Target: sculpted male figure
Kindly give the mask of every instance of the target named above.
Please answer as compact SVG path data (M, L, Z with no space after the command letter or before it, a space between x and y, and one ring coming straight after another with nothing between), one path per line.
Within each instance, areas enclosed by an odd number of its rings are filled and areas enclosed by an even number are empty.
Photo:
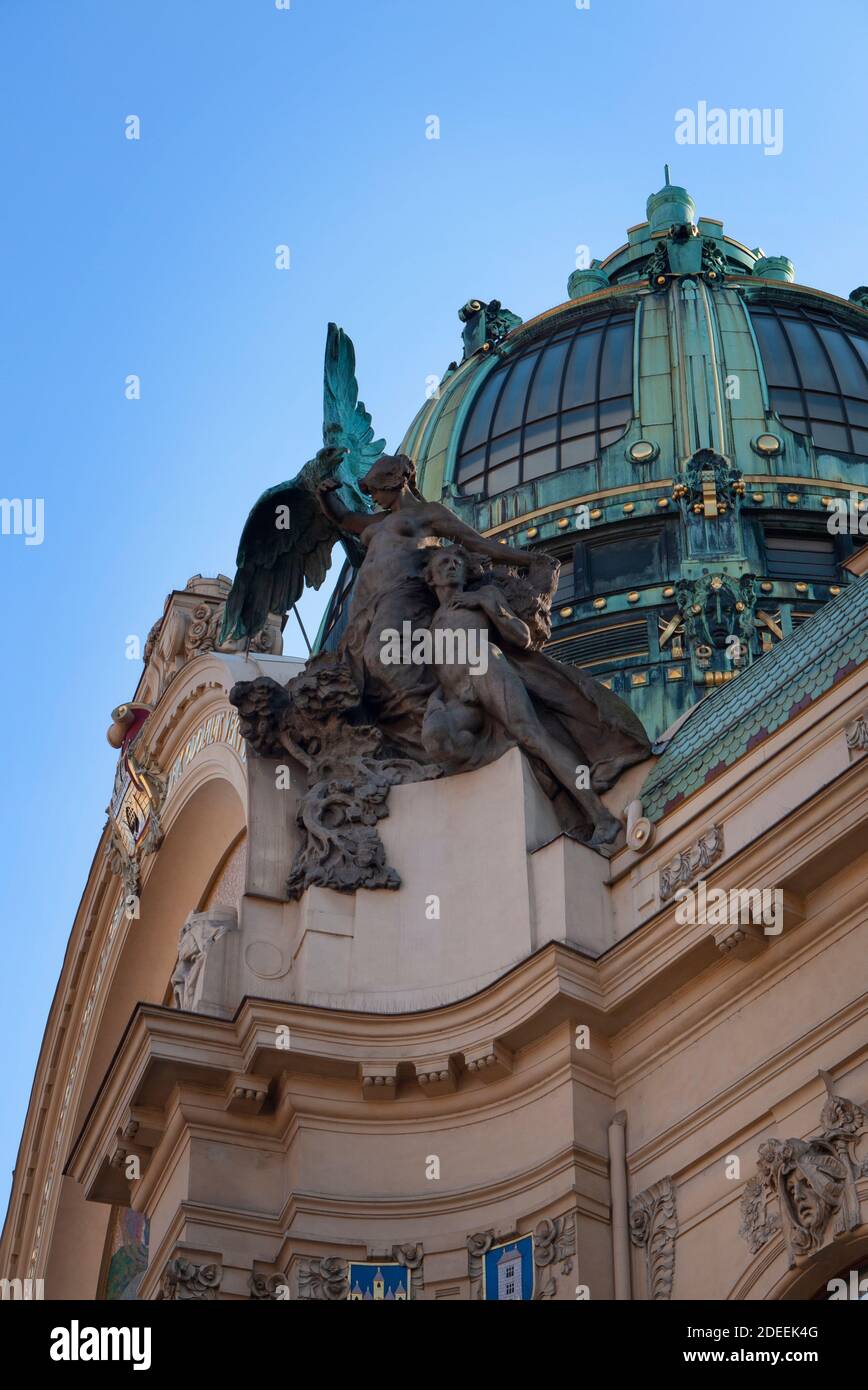
M351 667L366 704L393 745L413 756L425 758L420 733L426 705L435 683L430 667L410 664L396 665L383 661L383 633L389 630L401 630L405 620L415 627L429 627L434 607L433 595L422 577L430 546L442 538L471 544L475 552L526 569L532 557L526 552L505 547L483 537L439 503L425 501L416 489L414 464L405 456L383 455L361 480L360 489L382 509L376 513L360 513L346 508L337 497L338 482L332 478L322 481L316 493L325 515L341 530L359 537L366 551L352 592L348 625L340 648Z
M522 673L525 668L510 661L513 654L531 652L531 630L506 601L504 590L492 582L467 590L468 563L459 546L435 550L426 564L425 577L435 592L439 605L432 619L432 630L454 628L478 631L487 645L487 660L476 664L466 660L438 659L437 652L460 653L462 644L434 644L437 689L430 697L423 726L423 742L432 756L453 767L475 767L500 751L491 745L515 743L530 757L539 761L577 804L592 829L587 845L600 850L612 849L622 824L607 810L596 791L585 786L577 776L580 764L592 768L582 749L569 742L570 730L563 724L564 740L557 737L544 725ZM573 688L565 667L560 668L541 653L536 653L534 667L558 684L565 680L574 705L579 706L583 698L578 680Z

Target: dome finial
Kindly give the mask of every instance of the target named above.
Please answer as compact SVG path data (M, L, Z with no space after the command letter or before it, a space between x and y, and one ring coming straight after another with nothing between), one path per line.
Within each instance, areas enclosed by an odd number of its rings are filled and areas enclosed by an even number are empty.
M670 166L667 162L664 167L665 184L661 190L648 198L646 206L646 215L652 232L665 231L672 225L693 224L696 212L695 204L685 188L671 184Z

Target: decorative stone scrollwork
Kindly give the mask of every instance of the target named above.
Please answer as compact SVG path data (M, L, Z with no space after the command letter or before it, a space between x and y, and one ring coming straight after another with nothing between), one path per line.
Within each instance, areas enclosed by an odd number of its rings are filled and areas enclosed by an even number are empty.
M492 1228L487 1230L469 1235L466 1240L469 1257L468 1262L468 1268L470 1283L470 1296L471 1302L482 1299L483 1273L483 1265L484 1257L491 1248L495 1240L495 1232Z
M724 847L723 830L721 826L713 825L685 850L681 851L665 866L660 870L659 892L661 904L669 900L679 887L688 885L722 855Z
M397 1264L411 1272L410 1289L411 1301L420 1297L424 1287L423 1272L424 1254L422 1244L408 1244L382 1248L368 1246L367 1257L369 1262Z
M859 1162L854 1154L868 1116L865 1108L835 1094L830 1077L821 1072L828 1094L821 1116L822 1131L819 1136L809 1139L766 1140L758 1149L757 1174L746 1184L741 1203L741 1234L754 1255L777 1233L782 1231L789 1267L804 1261L834 1237L855 1228L861 1222L856 1180L868 1171L868 1165Z
M559 1274L566 1276L572 1272L576 1246L575 1220L572 1214L539 1221L534 1232L534 1263L536 1267L536 1290L534 1296L535 1301L555 1298L558 1291L558 1279L554 1266L559 1265Z
M254 1272L249 1278L250 1299L257 1301L285 1301L288 1284L288 1279L286 1275L279 1273L273 1273L269 1275Z
M674 1276L675 1242L678 1230L675 1187L670 1177L665 1177L630 1200L629 1219L631 1242L646 1252L647 1287L650 1298L655 1301L668 1300L671 1296Z
M868 751L868 713L862 713L845 729L845 739L851 758Z
M347 1262L339 1257L330 1256L301 1261L298 1279L298 1300L303 1301L338 1301L346 1299L348 1294L348 1275Z
M223 1274L222 1266L216 1263L198 1264L183 1258L177 1258L169 1261L163 1274L157 1301L216 1301Z
M174 591L166 597L163 615L152 625L144 645L145 687L153 704L158 701L172 679L186 664L199 656L212 651L231 653L248 649L256 653L281 654L283 621L279 615L270 614L265 623L250 639L229 639L221 642L221 628L231 583L227 577L206 578L197 574L189 580L183 591Z

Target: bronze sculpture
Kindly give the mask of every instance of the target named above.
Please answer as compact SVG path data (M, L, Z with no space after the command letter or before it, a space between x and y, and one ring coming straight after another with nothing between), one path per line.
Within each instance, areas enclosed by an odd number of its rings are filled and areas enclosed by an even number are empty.
M647 757L651 749L641 723L625 703L579 670L553 661L540 650L551 631L550 612L560 563L541 553L513 549L478 533L444 506L419 495L412 460L380 453L355 383L352 344L331 324L326 359L324 447L293 481L265 492L247 520L239 552L239 568L227 606L225 633L242 636L255 628L264 606L283 612L295 603L306 579L317 588L328 568L331 547L340 538L357 567L347 626L336 652L313 657L306 672L283 688L267 678L242 683L231 692L249 742L264 756L294 746L307 769L309 784L298 811L308 839L290 875L289 892L295 897L313 882L352 892L358 887L398 887L397 876L377 849L375 822L383 816L389 785L477 768L516 744L524 749L565 830L604 855L612 852L622 826L599 800L623 769ZM419 661L411 652L396 661L388 654L387 636L397 632L484 642L490 663L484 672L453 656Z

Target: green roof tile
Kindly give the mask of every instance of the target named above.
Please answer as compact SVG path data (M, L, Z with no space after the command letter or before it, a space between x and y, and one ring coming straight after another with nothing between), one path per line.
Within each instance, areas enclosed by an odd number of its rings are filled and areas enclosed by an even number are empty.
M715 689L699 703L665 748L643 787L641 797L645 815L656 822L671 808L739 759L868 658L868 576L851 585L731 683Z

